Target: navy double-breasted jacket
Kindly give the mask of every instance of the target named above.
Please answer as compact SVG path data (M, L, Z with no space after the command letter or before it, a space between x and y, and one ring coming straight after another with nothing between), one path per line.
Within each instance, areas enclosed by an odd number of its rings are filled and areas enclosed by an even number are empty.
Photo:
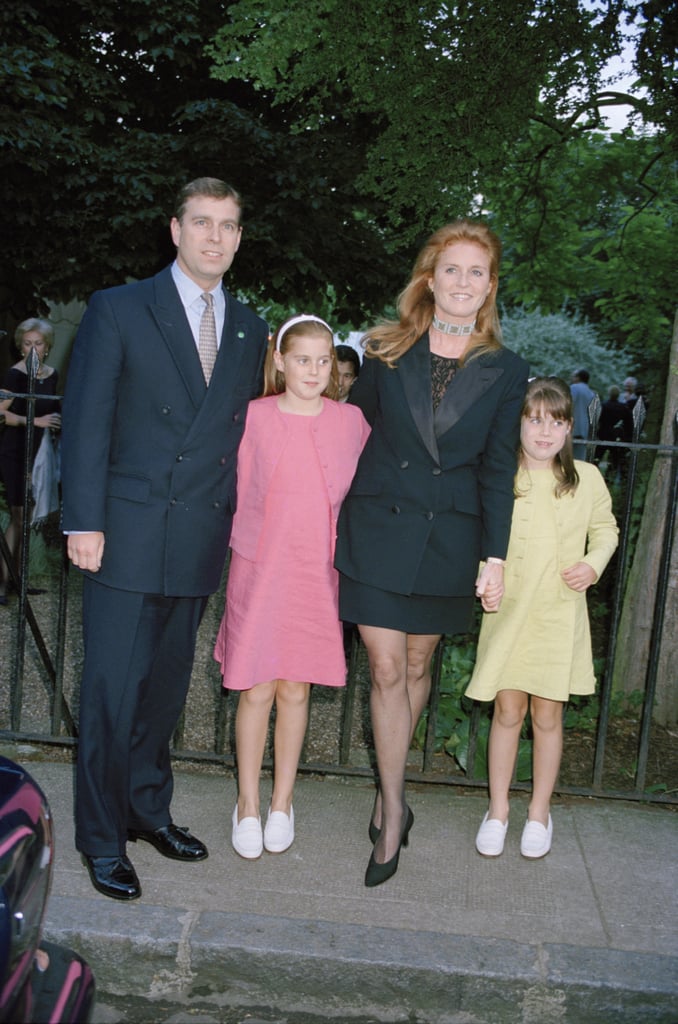
M396 593L458 596L472 594L481 558L506 556L513 503L513 482L516 471L520 413L528 378L528 364L506 348L477 357L457 372L435 413L432 406L429 338L427 333L391 368L375 357L365 359L349 400L360 406L372 428L339 519L335 565L350 578Z
M249 401L261 392L263 359L268 335L266 323L226 292L226 319L209 389L205 384L195 342L169 267L152 278L93 294L77 335L69 368L63 413L62 440L63 529L67 531L104 531L105 543L102 566L94 578L103 584L128 590L172 596L202 596L217 590L224 564L236 500L236 459Z

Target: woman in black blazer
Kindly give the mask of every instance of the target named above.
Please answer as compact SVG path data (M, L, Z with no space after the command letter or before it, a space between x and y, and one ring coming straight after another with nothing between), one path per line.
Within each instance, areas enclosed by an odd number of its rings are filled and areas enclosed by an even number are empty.
M509 538L520 411L529 372L525 361L502 347L496 300L501 243L482 222L461 220L437 230L420 252L409 283L398 300L399 321L382 323L367 333L362 371L349 399L359 405L373 428L339 519L336 564L340 572L340 613L343 620L357 623L368 654L372 683L370 704L380 786L369 830L374 845L364 884L376 886L396 873L401 846L406 845L414 816L405 801L404 776L411 737L429 696L431 658L441 635L468 631L476 592L486 611L498 608L503 592L503 565Z

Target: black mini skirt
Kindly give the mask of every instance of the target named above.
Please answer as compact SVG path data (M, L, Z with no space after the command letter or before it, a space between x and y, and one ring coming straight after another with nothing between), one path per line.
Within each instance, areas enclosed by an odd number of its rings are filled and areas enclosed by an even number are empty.
M446 634L451 635L468 632L472 627L474 603L474 596L406 595L387 591L359 582L339 573L339 610L341 621L391 629L411 634Z

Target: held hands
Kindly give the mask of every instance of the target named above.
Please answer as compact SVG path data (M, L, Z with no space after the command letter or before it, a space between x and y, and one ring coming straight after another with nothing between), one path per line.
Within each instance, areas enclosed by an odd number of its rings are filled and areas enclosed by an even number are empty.
M588 564L584 562L579 562L561 571L561 577L570 589L579 592L585 592L592 584L596 582L597 576L593 568Z
M476 582L476 594L480 599L484 612L494 612L498 610L504 594L504 568L502 563L486 563L483 567Z
M67 549L68 555L74 566L84 570L95 572L99 571L102 561L104 546L104 532L89 532L87 533L70 534L67 539Z

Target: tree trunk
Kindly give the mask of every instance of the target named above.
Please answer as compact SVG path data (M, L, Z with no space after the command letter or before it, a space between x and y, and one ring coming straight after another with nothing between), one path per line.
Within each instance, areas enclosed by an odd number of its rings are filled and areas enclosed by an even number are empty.
M613 678L613 689L628 692L644 688L647 670L663 539L667 515L676 516L676 508L668 509L671 468L671 459L669 454L658 452L652 469L635 552L625 592L618 637ZM678 630L674 627L678 620L678 530L673 538L662 635L660 645L653 719L660 724L669 725L678 722ZM675 318L660 443L674 445L674 424L678 409L678 311Z

